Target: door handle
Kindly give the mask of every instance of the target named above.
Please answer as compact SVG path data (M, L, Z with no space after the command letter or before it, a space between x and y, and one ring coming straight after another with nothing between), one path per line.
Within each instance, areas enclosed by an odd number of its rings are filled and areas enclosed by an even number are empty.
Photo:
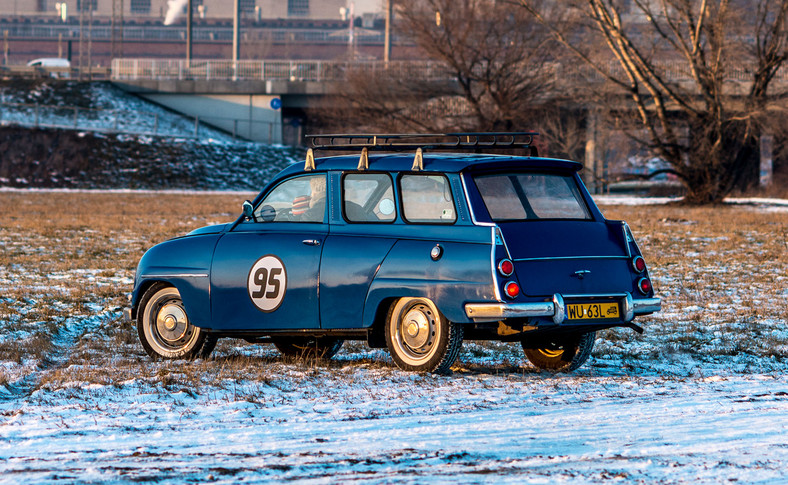
M316 239L306 239L302 241L303 244L311 246L318 246L320 245L320 241Z

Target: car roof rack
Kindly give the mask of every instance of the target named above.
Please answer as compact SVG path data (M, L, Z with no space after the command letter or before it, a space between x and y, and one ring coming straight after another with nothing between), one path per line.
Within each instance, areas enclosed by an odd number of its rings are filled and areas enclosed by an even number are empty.
M376 151L399 152L416 151L412 171L423 170L423 151L428 150L448 150L480 152L490 150L528 149L532 157L538 156L538 151L533 142L536 132L460 132L440 134L318 134L304 136L310 144L306 157L305 170L309 171L315 169L314 150L354 151L361 149L358 170L369 169L368 151Z

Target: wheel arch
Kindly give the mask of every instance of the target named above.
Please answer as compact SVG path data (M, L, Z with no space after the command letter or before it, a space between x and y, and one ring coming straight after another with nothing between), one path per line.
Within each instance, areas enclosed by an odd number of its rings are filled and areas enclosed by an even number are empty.
M385 327L389 311L391 307L400 297L392 297L394 296L384 298L378 302L371 324L368 327L368 343L371 348L386 348L385 331Z
M417 298L424 298L432 301L441 313L450 321L460 323L470 323L464 312L464 298L458 298L456 282L451 282L431 280L409 281L401 281L390 284L390 282L382 283L378 281L374 282L370 289L364 306L363 317L364 326L369 328L378 323L382 305L386 311L394 301L404 297Z
M136 318L140 303L145 293L153 284L162 283L176 288L179 292L191 323L198 327L210 326L211 318L210 289L210 269L216 244L222 234L211 233L178 238L160 243L148 249L142 257L137 267L131 305L132 309L132 318Z
M192 324L198 327L203 327L210 322L210 309L207 296L203 291L209 289L196 288L194 282L187 281L195 278L152 278L142 280L137 286L133 295L132 304L132 319L136 321L143 297L148 290L155 285L159 284L163 287L173 287L177 289L190 320ZM205 280L207 285L207 278L200 278Z

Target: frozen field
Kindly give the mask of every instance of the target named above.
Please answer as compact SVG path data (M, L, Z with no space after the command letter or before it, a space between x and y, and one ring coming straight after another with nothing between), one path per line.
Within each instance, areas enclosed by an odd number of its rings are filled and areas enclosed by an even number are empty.
M788 475L788 206L778 201L742 201L742 205L701 209L633 204L626 199L606 199L605 215L629 220L650 264L658 293L665 300L663 313L640 320L646 334L617 330L599 333L594 354L587 365L572 374L539 373L527 364L518 345L466 342L451 376L416 375L399 371L384 352L350 341L332 362L301 362L281 358L272 346L221 340L213 359L203 361L151 362L141 350L133 327L120 318L137 259L151 243L207 223L231 220L245 194L35 193L0 191L0 483L81 482L233 483L273 481L391 483L786 483Z
M444 377L410 375L344 356L332 367L283 364L272 356L256 358L270 376L264 379L227 378L195 390L190 386L166 385L153 375L105 385L71 382L2 403L2 480L9 483L51 481L154 481L164 483L302 480L316 482L486 482L541 483L616 481L631 483L717 483L736 480L747 483L784 483L788 478L788 389L781 365L768 372L739 374L699 365L684 375L671 374L684 366L628 372L611 363L596 361L591 368L568 377L477 369ZM181 363L167 368L198 366L213 381L217 372L205 363Z

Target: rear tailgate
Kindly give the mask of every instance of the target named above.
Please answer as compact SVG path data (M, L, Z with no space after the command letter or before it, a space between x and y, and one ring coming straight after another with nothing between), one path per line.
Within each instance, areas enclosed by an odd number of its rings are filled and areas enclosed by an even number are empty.
M505 223L499 223L510 254L515 264L515 271L523 291L527 296L549 296L555 294L587 294L620 293L632 290L633 281L630 271L630 259L627 254L621 225L589 220L544 221L536 220Z

